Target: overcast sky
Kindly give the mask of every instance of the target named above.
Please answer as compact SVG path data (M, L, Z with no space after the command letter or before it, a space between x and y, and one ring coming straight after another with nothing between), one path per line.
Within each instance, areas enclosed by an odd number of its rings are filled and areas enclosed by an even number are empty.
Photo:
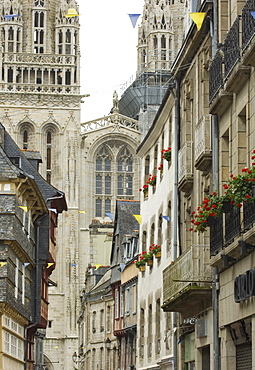
M102 117L109 114L112 104L112 96L115 89L120 97L123 84L130 82L133 75L134 77L137 67L137 58L136 49L138 38L138 25L141 23L142 15L139 18L135 29L133 27L128 14L142 14L143 6L145 0L99 0L95 1L85 0L78 0L79 4L80 21L81 27L80 33L81 55L81 94L90 94L90 97L84 98L85 103L82 104L82 108L81 121L83 122Z

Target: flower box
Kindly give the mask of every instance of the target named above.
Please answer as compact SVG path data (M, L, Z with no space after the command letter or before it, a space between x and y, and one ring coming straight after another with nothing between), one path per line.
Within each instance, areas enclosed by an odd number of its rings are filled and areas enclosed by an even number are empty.
M147 262L148 267L149 266L153 266L153 259L149 259Z
M161 258L161 251L159 251L155 253L155 257L157 258Z
M139 269L141 272L144 272L146 268L145 266L140 266Z

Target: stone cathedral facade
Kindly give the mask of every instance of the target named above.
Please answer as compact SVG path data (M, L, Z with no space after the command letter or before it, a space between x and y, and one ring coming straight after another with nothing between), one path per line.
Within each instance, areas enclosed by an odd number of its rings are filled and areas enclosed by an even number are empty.
M44 343L44 367L49 370L71 369L74 364L72 357L79 347L77 322L80 312L80 295L84 286L85 276L88 266L109 265L109 258L113 223L110 215L114 213L116 199L139 200L139 160L135 152L141 140L141 128L136 120L125 116L119 107L118 98L114 93L113 107L110 115L81 125L80 118L80 55L79 16L67 17L68 10L73 9L79 14L78 0L0 0L0 69L0 121L23 151L39 150L42 157L40 172L47 181L65 193L68 209L59 219L57 241L56 265L49 290L49 309L48 326ZM178 45L181 38L181 28L178 24L178 19L169 13L170 1L156 1L146 0L143 19L138 42L138 74L168 69L175 55L173 45ZM179 5L172 5L176 12ZM151 12L158 14L152 19Z

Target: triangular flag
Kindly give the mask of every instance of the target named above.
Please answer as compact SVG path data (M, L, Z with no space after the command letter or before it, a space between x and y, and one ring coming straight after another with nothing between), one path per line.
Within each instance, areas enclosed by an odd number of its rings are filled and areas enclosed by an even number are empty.
M141 215L138 215L134 214L133 215L136 219L139 224L141 224L141 218L142 220Z
M112 222L114 218L114 217L113 213L105 213L105 215L111 219Z
M250 11L251 14L254 19L255 19L255 11Z
M26 267L31 264L29 263L23 263L23 266Z
M11 18L15 17L19 17L21 15L15 14L11 14L9 15L4 15L4 17L8 22Z
M197 27L197 30L200 30L204 20L206 13L204 12L197 12L195 13L189 13L189 14L191 18L195 23Z
M48 263L47 266L48 269L50 267L55 264L53 263Z
M53 212L57 214L57 210L52 208L48 208L48 210Z
M0 267L2 267L6 265L8 263L6 262L0 262Z
M20 206L18 207L22 209L26 212L28 211L28 208L25 206Z
M170 217L168 216L163 216L162 214L162 218L163 218L169 222L170 222Z
M71 267L73 267L77 265L76 263L71 263Z
M79 211L79 213L86 214L86 212L84 211Z
M97 264L95 265L96 269L94 270L96 270L103 265L101 264Z
M66 15L64 16L67 18L79 16L79 15L76 10L77 9L68 9L68 11Z
M128 14L130 18L131 22L133 26L134 29L136 25L138 19L141 14Z

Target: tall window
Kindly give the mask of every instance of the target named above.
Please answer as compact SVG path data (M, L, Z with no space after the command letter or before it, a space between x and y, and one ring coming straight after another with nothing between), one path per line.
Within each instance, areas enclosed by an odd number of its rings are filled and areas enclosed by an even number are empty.
M45 10L41 9L37 9L39 10L34 10L33 14L34 22L33 20L34 26L34 53L44 53L45 43L45 20L46 14ZM44 0L38 0L34 1L34 6L38 7L36 8L41 8L45 6Z
M131 154L127 148L124 148L120 153L118 157L117 165L118 173L118 195L132 195L133 193L133 159Z
M27 149L28 147L28 131L26 130L24 130L23 135L23 149Z
M51 148L52 140L52 133L51 131L47 131L46 135L47 137L46 142L47 140L47 145L46 152L47 150L46 159L46 169L47 173L46 174L47 178L47 182L51 183L51 175L52 157L52 146Z
M121 141L116 140L112 141L110 139L107 143L101 146L96 154L95 159L95 204L96 208L95 217L105 217L105 213L113 212L112 208L117 197L132 199L133 195L134 168L133 157L130 151L127 147L126 144ZM111 149L115 147L115 151Z

